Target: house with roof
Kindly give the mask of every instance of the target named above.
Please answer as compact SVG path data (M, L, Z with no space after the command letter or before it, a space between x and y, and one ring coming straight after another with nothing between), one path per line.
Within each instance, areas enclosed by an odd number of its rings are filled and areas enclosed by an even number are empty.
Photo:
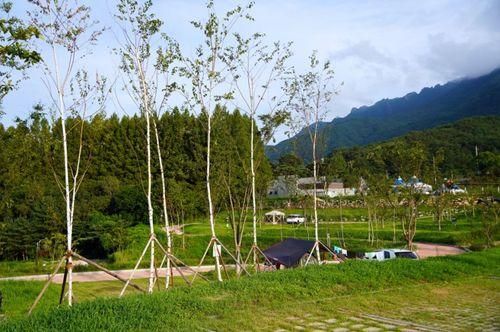
M354 188L345 188L343 181L338 179L330 181L329 182L325 176L318 177L315 186L314 177L309 177L299 178L295 176L280 176L272 182L268 190L268 197L273 198L286 198L296 196L314 195L315 190L318 197L329 197L348 196L355 195L356 192Z

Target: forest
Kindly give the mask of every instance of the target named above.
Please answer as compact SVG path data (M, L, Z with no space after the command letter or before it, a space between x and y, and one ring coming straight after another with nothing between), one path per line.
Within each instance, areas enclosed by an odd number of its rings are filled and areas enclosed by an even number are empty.
M60 124L50 125L42 107L38 106L28 119L18 119L15 126L6 128L0 126L0 215L0 259L33 259L38 247L43 257L64 251L65 227L61 194L54 176L62 171L53 165L60 164ZM146 166L145 161L144 119L139 116L101 116L93 117L92 123L85 123L85 178L79 192L81 196L75 212L76 247L91 257L103 258L126 245L126 228L147 222L147 209L145 191ZM373 145L337 150L319 164L319 174L332 179L343 179L346 186L358 187L360 177L376 183L384 182L388 186L398 175L407 178L416 175L434 186L444 178L465 179L470 183L494 183L500 174L498 116L470 118L425 131L417 131L389 141ZM182 223L207 214L204 187L205 165L203 157L206 135L203 119L184 110L177 109L158 118L158 127L161 134L167 183L168 210L173 222ZM250 149L247 137L250 127L250 119L238 111L230 112L218 108L215 119L215 134L213 138L214 199L217 212L229 211L231 195L242 199L248 189L250 173L249 162L245 157ZM286 175L310 176L312 167L293 155L284 155L275 165L264 156L264 145L260 139L255 151L258 163L257 189L264 206L267 186L273 176ZM159 176L156 169L154 187L155 218L162 219ZM70 132L71 142L78 142L78 129ZM72 126L74 119L68 119L68 127ZM474 151L477 145L479 150L477 158Z
M472 117L427 130L411 132L403 136L392 139L385 142L336 150L322 160L319 168L320 174L331 179L342 179L348 187L358 187L360 176L372 182L386 181L387 186L399 176L405 179L415 176L436 187L442 183L444 178L452 179L465 185L472 184L480 185L495 184L500 176L500 133L498 129L500 125L500 120L498 116L486 116L482 117ZM302 176L310 175L310 165L306 164L293 153L281 157L273 166L274 175L287 175L296 174Z
M61 169L57 167L61 162L61 125L57 122L51 125L41 107L37 108L28 119L18 119L15 126L5 128L0 125L0 217L0 259L33 259L37 248L49 254L53 251L59 253L64 246L65 236L64 205L55 175L60 178ZM144 118L136 115L119 117L115 115L107 117L100 115L85 123L84 156L85 181L82 182L75 214L75 226L76 248L93 257L102 257L124 245L123 233L125 228L141 223L147 223L147 210L145 190L145 131ZM207 213L204 186L205 166L203 158L206 141L206 131L202 119L187 112L177 110L163 114L158 120L158 129L161 134L168 193L168 210L173 222L182 222ZM214 201L217 211L228 209L230 187L232 196L239 197L248 189L249 167L248 155L250 123L248 117L235 112L218 109L214 117L213 156ZM259 193L265 192L268 182L272 177L270 165L263 153L263 145L259 140L255 150L258 169L257 186ZM161 219L161 202L158 171L156 167L154 189L155 218ZM69 139L73 148L77 146L79 132L75 119L68 119Z

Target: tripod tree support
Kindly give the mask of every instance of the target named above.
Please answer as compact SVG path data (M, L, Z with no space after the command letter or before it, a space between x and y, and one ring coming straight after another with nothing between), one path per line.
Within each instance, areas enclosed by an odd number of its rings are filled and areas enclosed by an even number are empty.
M195 274L197 272L189 266L187 265L178 258L173 255L166 250L159 241L155 238L154 240L156 241L160 249L170 261L174 266L174 267L178 272L187 284L189 285L193 284L186 277L182 270L175 261L176 261L183 265L184 266L193 273ZM209 280L205 277L201 275L201 276L204 280L208 281ZM168 269L165 273L169 273Z
M96 263L91 260L84 257L76 253L73 253L73 256L104 272L124 283L126 283L128 280L111 271ZM132 282L128 283L137 290L142 292L146 292L146 291L136 284Z
M169 260L180 275L188 285L193 284L187 278L179 266L176 261L184 266L193 273L197 273L192 268L185 264L179 259L167 251L163 246L158 240L154 234L151 235L142 253L129 277L127 280L123 279L125 283L120 293L119 297L123 296L128 285L134 285L132 282L133 277L146 253L150 245L151 245L155 242L163 253L165 254L160 266L160 270L165 261ZM154 282L156 283L158 277L157 273ZM169 273L168 268L166 273ZM208 281L204 276L203 278Z
M41 291L30 308L27 315L31 315L32 312L40 300L50 284L52 280L59 270L64 262L66 261L67 257L63 256L56 266L56 267L45 284Z
M125 283L119 295L120 299L124 294L126 289L131 282L132 279L142 260L154 237L154 234L151 234L144 248L142 253L129 277Z
M307 259L305 264L303 265L306 266L307 266L310 260L311 256L316 252L317 255L320 255L318 254L320 251L320 246L327 250L333 257L336 257L336 255L333 251L329 249L329 247L325 245L325 244L318 240L319 241L315 241L315 243L311 250L311 252ZM321 264L321 260L319 256L317 258L319 263Z
M128 281L117 274L107 269L91 260L84 257L72 251L68 251L61 259L58 263L47 281L44 285L41 291L28 311L28 315L32 315L31 314L43 296L52 281L64 262L68 262L73 257L83 261L96 268L125 283ZM68 269L66 266L63 280L61 294L59 302L61 305L64 294ZM131 286L140 291L145 292L141 287L134 283L128 282Z
M254 243L251 248L244 262L244 265L247 266L247 263L249 259L252 255L253 253L254 260L253 258L255 270L256 273L260 271L260 264L258 258L258 256L262 256L269 265L269 266L274 267L274 265L267 257L262 251L256 243Z
M223 250L228 254L235 263L237 265L248 275L250 275L250 274L244 266L244 265L239 262L231 253L221 242L217 237L213 236L209 242L203 255L198 265L194 275L191 281L191 283L193 283L198 275L199 273L200 268L204 261L210 249L213 245L220 245ZM218 256L221 256L221 252L217 249L216 249ZM222 261L224 269L226 267L225 266L223 262ZM219 277L219 281L223 281L220 279Z

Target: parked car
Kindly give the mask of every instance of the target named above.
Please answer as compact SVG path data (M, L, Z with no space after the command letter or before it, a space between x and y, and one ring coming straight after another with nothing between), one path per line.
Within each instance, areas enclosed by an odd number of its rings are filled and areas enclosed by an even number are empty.
M287 216L286 221L287 224L301 224L305 222L307 218L299 214L291 214Z
M366 252L363 259L382 261L398 258L417 259L419 259L418 255L414 252L406 249L385 249L380 251L374 252Z
M466 193L466 191L458 186L459 185L453 184L450 189L449 192L455 195L456 194L462 194Z

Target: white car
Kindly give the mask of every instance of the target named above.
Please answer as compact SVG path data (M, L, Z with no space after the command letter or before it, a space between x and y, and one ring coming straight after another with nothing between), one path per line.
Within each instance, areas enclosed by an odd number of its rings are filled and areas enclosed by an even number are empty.
M303 216L299 214L291 214L287 216L286 221L287 224L301 224L305 222L306 220L307 219Z
M459 189L451 189L450 192L451 193L455 195L458 194L464 194L467 192L463 189L457 188Z
M458 194L465 194L466 192L467 191L461 188L457 185L452 185L452 186L449 191L451 193L455 195Z
M418 255L414 252L406 249L385 249L380 251L374 252L369 252L365 253L364 258L369 260L373 260L382 261L398 258L419 259Z

